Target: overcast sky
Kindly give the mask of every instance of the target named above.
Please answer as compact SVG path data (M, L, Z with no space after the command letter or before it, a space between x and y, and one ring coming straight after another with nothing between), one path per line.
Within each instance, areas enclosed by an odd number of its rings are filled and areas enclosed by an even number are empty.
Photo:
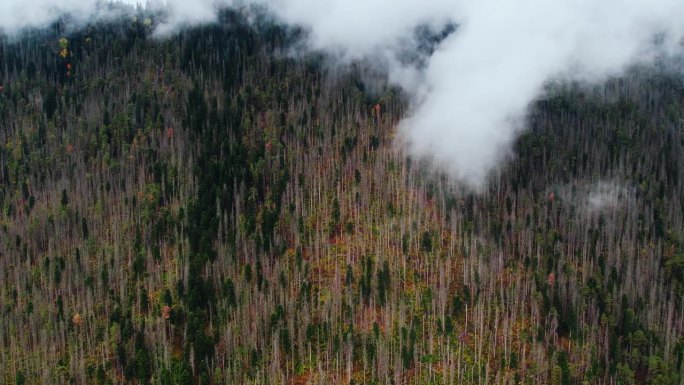
M309 47L334 52L341 61L369 58L384 66L393 81L403 87L411 97L411 113L401 124L400 130L414 155L431 158L447 167L455 179L474 186L481 185L489 173L501 164L509 154L512 143L524 127L529 104L541 96L543 85L551 79L571 79L599 82L609 76L619 74L632 64L649 64L657 55L678 53L682 48L679 42L684 33L684 0L678 0L326 0L243 0L247 2L265 5L283 22L300 25L310 30ZM96 0L0 0L0 26L6 33L15 34L26 26L43 26L64 11L84 20L100 15ZM440 29L446 22L454 22L460 27L444 41L420 70L396 61L396 53L408 44L416 26L425 24ZM237 0L166 0L171 16L166 24L159 26L158 34L173 33L177 28L214 21L217 6L234 4ZM663 40L658 48L653 43L657 35Z

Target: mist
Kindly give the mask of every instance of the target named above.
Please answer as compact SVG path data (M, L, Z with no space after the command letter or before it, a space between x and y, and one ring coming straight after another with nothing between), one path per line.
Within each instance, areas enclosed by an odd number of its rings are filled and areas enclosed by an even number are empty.
M410 111L399 127L399 140L414 157L429 159L459 182L474 188L485 186L489 176L512 156L512 143L526 127L530 103L543 96L544 86L551 81L564 80L599 82L621 73L633 65L650 65L662 57L680 54L684 25L684 4L679 0L617 0L606 2L587 0L522 0L514 2L499 0L444 1L386 0L218 0L169 0L145 3L151 9L164 9L168 16L165 21L157 25L155 35L163 37L182 28L215 21L219 7L253 5L265 6L280 22L301 26L308 32L306 45L309 50L325 51L342 63L363 59L374 63L386 72L391 83L402 87L410 98ZM0 6L0 27L5 33L15 34L27 27L42 27L65 13L84 19L97 16L104 2L94 0L4 0ZM416 37L416 29L422 27L438 33L448 25L457 26L428 52L419 52L420 60L404 60L407 51L417 50L421 43ZM133 7L138 1L125 1Z
M29 0L25 1L13 0L3 0L0 4L0 33L15 38L20 38L22 32L34 28L44 28L60 18L66 16L77 26L103 18L118 15L124 12L133 10L133 2L116 2L119 6L117 10L107 6L111 3L101 0L64 0L60 1L50 0Z

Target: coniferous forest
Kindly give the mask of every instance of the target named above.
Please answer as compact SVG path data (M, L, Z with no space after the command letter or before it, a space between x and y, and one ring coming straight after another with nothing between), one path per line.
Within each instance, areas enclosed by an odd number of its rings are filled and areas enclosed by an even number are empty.
M529 127L517 140L511 158L480 192L463 187L425 161L408 156L396 125L409 111L405 95L361 61L344 70L327 64L323 53L291 54L303 32L257 16L248 22L240 11L223 11L217 23L184 30L163 40L152 37L153 15L96 22L76 30L63 20L44 30L30 30L20 39L0 39L0 384L214 384L621 384L684 385L684 76L668 69L635 68L600 85L556 84L530 108Z

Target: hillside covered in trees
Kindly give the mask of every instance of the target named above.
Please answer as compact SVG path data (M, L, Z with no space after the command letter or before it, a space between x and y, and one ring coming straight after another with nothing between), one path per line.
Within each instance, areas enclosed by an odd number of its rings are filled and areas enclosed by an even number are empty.
M143 14L72 29L64 21L44 30L27 32L19 39L0 39L0 384L41 384L632 384L677 385L684 381L684 76L671 70L637 69L599 85L556 84L531 108L530 129L517 140L513 157L479 193L462 187L424 161L407 156L396 126L409 108L399 89L367 86L387 82L360 62L343 71L331 68L321 54L291 55L290 50L303 33L258 17L248 23L240 12L224 11L216 24L190 29L162 40L151 37L154 18Z

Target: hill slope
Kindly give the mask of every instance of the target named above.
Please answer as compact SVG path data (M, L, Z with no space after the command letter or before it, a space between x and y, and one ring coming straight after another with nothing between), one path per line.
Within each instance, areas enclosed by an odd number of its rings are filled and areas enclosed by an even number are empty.
M401 94L389 88L378 96L367 92L361 79L369 76L360 65L343 74L329 73L319 56L291 57L282 54L299 34L265 22L247 25L240 14L225 12L217 25L190 30L163 41L152 40L144 21L121 20L66 33L61 25L1 45L0 140L0 377L3 383L154 384L284 383L471 384L681 383L684 354L683 122L684 86L680 75L636 71L598 87L562 86L534 106L530 130L517 141L515 159L478 195L463 190L419 161L408 158L396 141L396 124L407 108Z

